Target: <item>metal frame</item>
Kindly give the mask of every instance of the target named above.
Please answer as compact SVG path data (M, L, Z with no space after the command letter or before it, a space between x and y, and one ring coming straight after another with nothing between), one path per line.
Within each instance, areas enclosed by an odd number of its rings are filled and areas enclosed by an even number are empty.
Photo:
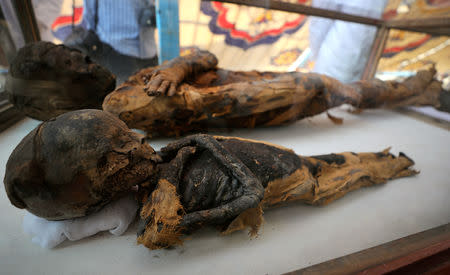
M24 37L25 43L40 41L40 35L33 8L31 0L14 0L13 4Z
M15 1L11 1L16 12L20 26L23 32L24 38L26 42L36 41L40 40L39 32L30 0L19 0ZM23 113L16 109L9 101L6 94L3 90L3 87L0 87L0 132L6 129L25 117ZM1 22L0 31L0 36L2 39L2 43L0 51L6 60L2 60L2 63L11 63L13 56L15 55L16 49L9 32L7 30L7 26Z
M411 235L345 256L334 259L305 268L287 273L291 275L318 274L423 274L449 274L450 270L450 224L447 224Z
M417 264L416 266L424 267L423 260L444 255L448 258L450 246L450 226L448 224L437 228L400 239L396 241L304 269L292 272L291 274L318 274L329 271L330 269L342 271L346 273L355 272L386 272L399 271L403 268ZM422 32L437 35L450 35L450 18L432 18L389 20L383 20L354 15L312 7L300 4L295 4L272 0L216 0L216 1L302 14L346 21L374 26L378 28L362 78L367 79L373 78L380 58L386 44L390 29L394 28L404 30ZM157 0L157 19L158 29L163 30L165 35L172 33L171 39L162 39L165 48L176 40L176 46L167 51L168 57L159 60L171 59L173 54L178 54L178 26L173 26L174 19L178 22L173 13L162 14L161 10L171 11L178 10L177 0L163 1ZM40 40L40 36L31 2L31 0L17 0L13 2L26 43ZM5 93L0 93L0 132L25 117L9 103ZM450 265L441 262L440 270L450 271ZM436 268L436 264L430 266ZM176 33L171 32L176 29Z
M2 92L1 94L0 92L0 132L6 129L11 126L25 117L22 113L18 110L8 101L6 93Z

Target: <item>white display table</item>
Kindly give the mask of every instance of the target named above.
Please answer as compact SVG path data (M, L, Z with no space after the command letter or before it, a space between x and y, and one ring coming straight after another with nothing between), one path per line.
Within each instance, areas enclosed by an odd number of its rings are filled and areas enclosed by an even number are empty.
M391 145L394 155L401 151L416 161L415 167L421 172L417 176L390 181L386 184L357 190L324 207L317 207L295 204L266 211L264 225L258 238L250 239L245 231L223 236L211 229L202 230L187 238L183 246L168 250L151 251L142 246L137 246L135 238L136 224L132 225L124 235L116 237L108 233L102 233L79 242L66 242L55 250L44 249L32 243L31 238L22 232L22 218L25 212L10 205L2 184L0 192L0 274L7 274L242 274L278 274L298 269L368 248L450 222L450 131L396 112L381 110L367 111L359 115L351 115L343 108L331 110L332 115L344 118L344 125L334 125L324 114L298 122L292 126L249 130L238 130L223 134L267 141L288 147L303 155L312 155L346 151L379 151ZM12 150L27 133L37 125L37 121L27 119L0 133L0 176L4 178L6 162ZM152 141L151 145L157 150L168 143L169 139Z

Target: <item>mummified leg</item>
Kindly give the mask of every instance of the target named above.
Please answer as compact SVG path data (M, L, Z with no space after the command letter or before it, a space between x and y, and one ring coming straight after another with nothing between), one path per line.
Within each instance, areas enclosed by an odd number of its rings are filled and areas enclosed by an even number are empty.
M305 202L316 205L324 205L337 199L349 192L364 186L368 186L387 182L387 180L415 175L419 172L409 168L415 163L403 153L396 157L389 153L389 148L379 153L362 153L358 154L350 153L339 154L345 162L337 165L332 163L327 165L324 164L325 160L315 157L310 157L311 163L315 160L319 159L321 170L317 178L318 186L314 191L314 196Z
M389 149L376 153L361 153L357 154L352 152L308 157L304 158L312 164L312 171L315 171L307 178L309 188L308 192L305 192L304 182L291 183L286 189L286 182L274 182L267 187L263 203L264 207L270 207L281 202L292 201L301 201L309 204L318 205L324 205L343 196L347 193L360 187L384 183L388 180L417 174L418 172L410 168L414 163L412 160L402 153L397 157L389 153Z
M298 157L307 165L298 169L293 173L285 177L269 182L265 189L265 194L259 208L250 209L244 212L229 224L224 233L229 233L247 228L250 228L250 234L254 236L263 219L257 216L262 216L262 209L270 208L284 203L296 201L314 205L325 205L343 196L347 193L361 187L384 183L388 180L417 174L418 172L410 168L414 163L412 160L402 153L397 157L389 153L389 148L383 151L376 153L360 153L358 154L350 152L309 157Z

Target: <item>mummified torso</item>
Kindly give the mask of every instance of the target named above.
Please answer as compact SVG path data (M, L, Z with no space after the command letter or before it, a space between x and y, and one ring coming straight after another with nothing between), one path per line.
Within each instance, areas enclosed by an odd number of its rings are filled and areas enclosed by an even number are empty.
M179 186L179 190L185 210L189 212L212 208L226 203L245 194L242 184L228 173L221 164L216 161L209 151L202 150L193 155L183 168L180 179ZM269 146L263 143L249 142L241 139L233 138L227 138L219 143L232 154L240 159L244 165L248 167L256 178L259 180L264 188L272 181L283 178L287 178L297 170L304 166L313 168L312 164L299 157L292 151L279 147Z

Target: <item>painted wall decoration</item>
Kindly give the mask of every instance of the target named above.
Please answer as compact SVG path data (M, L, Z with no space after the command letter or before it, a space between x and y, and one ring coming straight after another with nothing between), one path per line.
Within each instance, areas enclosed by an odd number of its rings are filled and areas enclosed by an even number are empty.
M51 28L53 35L58 39L62 41L72 33L72 30L73 26L80 26L82 23L82 19L83 7L81 6L75 6L73 10L73 11L66 15L62 15L60 16L52 23Z
M388 39L390 43L387 46L384 50L382 56L384 58L390 58L403 51L412 51L416 49L421 46L432 38L432 36L428 34L420 34L414 37L414 38L410 36L413 34L409 34L409 40L406 31L392 30Z
M281 51L278 55L272 57L271 60L271 64L275 66L289 66L296 61L299 56L300 56L302 52L301 50L297 48L292 48L294 49L289 49Z
M444 75L450 73L450 36L433 36L428 34L398 30L392 29L390 33L388 40L378 67L378 71L397 71L402 70L413 71L423 69L431 64L435 64L439 74ZM406 2L401 0L390 0L387 5L383 16L384 19L419 18L430 17L450 17L450 0L419 0Z
M212 33L225 35L225 44L235 46L245 49L248 49L257 45L264 44L271 44L279 40L282 35L287 34L292 34L299 30L304 24L307 17L303 15L290 13L286 14L279 12L252 7L232 5L219 2L201 2L200 8L203 13L211 17L209 27ZM297 0L298 3L304 4L308 1L302 0Z
M53 42L58 43L65 40L66 37L72 33L73 26L81 26L86 27L86 25L83 21L83 0L60 0L62 1L60 14L54 21L49 23L50 25L51 31L55 39Z
M195 48L205 49L214 53L219 59L219 66L229 69L239 70L286 71L309 46L309 31L308 16L253 7L243 6L227 3L203 1L199 0L179 0L180 22L180 47L183 55ZM397 30L392 30L378 68L381 71L416 70L433 62L437 63L438 71L448 72L450 67L450 54L449 37L439 37L421 33L416 33ZM450 16L450 0L419 0L413 1L389 0L388 4L383 15L383 19L441 16ZM76 26L82 23L83 0L76 0L75 11L73 15L72 0L63 0L61 15L51 24L56 43L60 42L71 32L73 19ZM312 0L283 0L293 3L310 4ZM302 70L307 70L311 68L313 63L309 61ZM418 55L421 59L417 60Z
M308 23L307 16L261 8L226 3L195 0L180 0L180 39L182 47L196 46L213 52L219 59L219 66L229 69L240 70L286 71L304 49L308 48ZM311 0L287 0L292 3L310 4Z

